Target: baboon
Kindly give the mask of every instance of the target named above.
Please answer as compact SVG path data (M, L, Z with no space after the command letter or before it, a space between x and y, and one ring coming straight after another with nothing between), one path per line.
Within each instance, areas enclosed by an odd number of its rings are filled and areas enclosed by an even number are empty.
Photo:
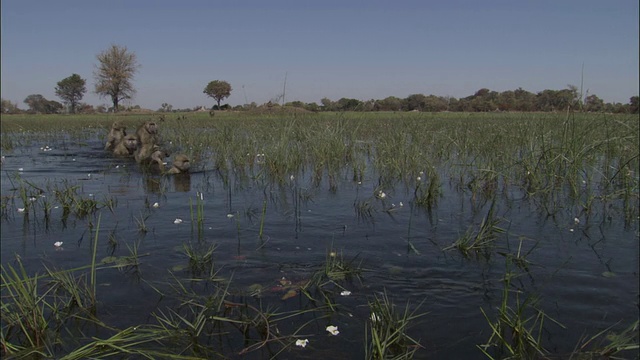
M138 146L138 138L134 135L126 135L122 141L117 144L113 152L117 156L129 156L133 155L136 150Z
M126 127L121 122L117 121L112 124L111 130L108 135L106 144L105 145L105 150L113 150L117 144L121 142L126 135Z
M140 147L135 151L134 156L137 163L143 166L147 166L150 168L156 168L163 172L164 168L164 158L168 156L168 154L158 146L154 144L140 144Z
M142 146L150 144L156 144L158 141L157 135L158 129L157 123L153 121L147 121L139 127L136 132L139 141Z
M186 155L182 154L179 154L175 156L172 166L167 172L169 174L174 174L187 173L189 170L190 166L189 159Z

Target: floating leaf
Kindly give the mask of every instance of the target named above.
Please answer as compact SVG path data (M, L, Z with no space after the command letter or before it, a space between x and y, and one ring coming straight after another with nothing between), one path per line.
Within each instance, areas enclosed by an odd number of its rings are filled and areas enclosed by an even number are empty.
M101 260L101 263L106 264L112 263L116 262L117 258L118 257L112 256L107 256Z
M294 297L298 295L298 291L296 289L292 289L290 290L282 296L281 300L286 300L290 298Z
M170 269L175 272L182 271L187 267L187 266L183 264L178 264L180 265L175 265Z
M605 277L609 278L614 277L617 275L614 272L606 271L602 273L602 276Z

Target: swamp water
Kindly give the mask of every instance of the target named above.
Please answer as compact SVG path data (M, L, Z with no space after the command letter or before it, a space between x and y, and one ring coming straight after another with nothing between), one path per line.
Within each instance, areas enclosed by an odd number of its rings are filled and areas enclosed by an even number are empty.
M97 259L105 261L97 268L97 318L115 330L159 322L151 314L180 312L189 302L184 293L206 296L224 289L229 313L240 303L277 314L297 314L273 323L268 333L273 341L259 347L265 333L231 326L216 329L216 335L200 335L201 345L211 346L215 353L234 358L249 347L245 358L364 358L369 325L373 319L369 303L385 294L398 310L425 314L410 322L407 334L421 344L414 358L456 359L485 357L476 345L486 344L492 330L483 313L493 322L498 316L506 273L512 274L509 303L514 308L517 289L522 303L527 296L538 299L535 306L550 318L545 320L539 343L551 353L565 358L582 340L608 328L619 333L638 319L638 273L639 261L638 218L627 221L607 203L589 214L568 203L550 217L539 205L514 189L491 198L473 197L447 178L446 169L441 169L441 194L431 208L415 206L413 185L397 184L391 188L380 188L377 174L365 173L360 183L346 170L339 179L313 181L309 174L294 174L282 183L260 178L260 157L249 177L225 176L205 164L188 176L164 176L142 173L133 160L113 158L102 150L102 140L97 136L85 143L17 148L7 154L2 168L1 189L5 210L1 222L2 264L17 266L17 256L30 274L44 272L44 266L57 270L78 268L92 263L92 244L97 233ZM446 249L465 234L476 235L492 207L498 228L489 248L465 257L455 248ZM331 259L340 259L360 274L326 283L323 288L300 289ZM53 192L75 187L78 198L96 200L97 209L83 216L72 212L66 217ZM75 336L79 345L89 342L92 336L109 337L115 332L85 325ZM18 189L27 187L32 206L26 213ZM185 244L205 260L194 263L185 253ZM42 201L47 198L52 207L48 221L44 216ZM114 263L137 252L137 262ZM307 347L294 346L295 339L308 339ZM332 336L325 327L335 325L340 333ZM207 262L206 252L215 246L211 263ZM527 308L525 317L534 316L533 308ZM60 355L75 348L59 348ZM506 259L524 259L520 264Z

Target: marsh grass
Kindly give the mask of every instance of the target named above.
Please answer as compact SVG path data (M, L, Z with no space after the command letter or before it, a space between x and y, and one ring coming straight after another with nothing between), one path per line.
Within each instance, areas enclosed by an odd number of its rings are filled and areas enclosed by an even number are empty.
M457 249L464 257L469 257L470 255L483 256L486 260L490 259L497 235L506 231L498 225L503 221L495 215L495 198L491 204L489 210L476 231L471 227L451 245L443 249L444 251L453 249Z
M427 314L428 313L416 313L422 304L418 305L412 312L408 301L403 311L398 311L397 307L389 298L385 290L380 296L375 295L373 300L368 302L370 313L370 317L367 323L368 330L365 333L365 358L370 359L411 359L415 355L416 351L422 348L418 340L411 337L408 333L409 328L414 324L415 320Z
M413 194L410 217L416 207L437 210L444 183L470 199L476 212L491 200L491 206L480 225L473 225L446 250L456 249L465 256L493 256L502 223L494 208L496 199L525 201L550 217L571 213L604 220L622 213L627 224L636 220L639 212L639 123L636 115L578 114L526 114L498 113L476 114L380 113L260 114L217 112L214 121L206 114L190 113L176 119L172 114L159 123L164 140L171 141L171 149L187 149L206 180L202 188L209 186L207 177L219 177L230 200L237 189L257 186L265 192L258 236L263 241L267 210L285 203L293 208L297 234L301 227L301 209L314 190L324 189L337 194L345 184L375 191L352 202L357 220L373 225L380 212L392 214L386 200L376 197L376 191ZM229 283L214 265L215 246L199 241L183 245L189 262L191 278L179 279L172 273L171 294L159 284L150 284L161 297L179 304L153 313L156 324L113 329L88 316L96 303L98 230L94 233L90 267L71 270L48 269L44 275L28 274L22 263L2 266L2 355L58 358L63 350L69 359L113 356L179 359L236 356L260 350L267 358L289 348L309 323L289 325L308 309L285 313L262 304L263 297L231 298ZM538 307L534 295L526 296L512 286L512 265L527 273L530 269L529 253L522 239L514 253L499 252L508 264L503 281L502 301L494 316L482 309L492 334L481 350L488 357L550 357L541 342L542 329L549 319ZM122 120L131 130L154 115L2 116L2 151L48 143L63 149L105 136L114 119ZM67 180L46 186L29 183L10 174L15 197L2 196L2 218L10 217L16 207L26 207L25 223L42 212L47 223L53 206L61 206L63 224L70 215L89 218L91 229L95 214L105 206L113 213L118 203L116 197L99 202L81 195L79 186ZM412 357L419 344L405 332L417 313L397 310L385 294L368 302L376 321L367 323L367 357ZM289 287L330 313L336 310L335 293L354 280L361 281L362 265L329 249L325 260L304 284ZM602 332L578 345L574 356L616 356L637 347L637 322L621 333ZM109 257L102 267L140 271L138 243L128 247L129 256ZM67 325L73 320L107 331L109 336L85 338L88 343L78 344ZM202 197L190 204L192 226L198 226L200 240L205 218ZM166 194L166 183L149 175L144 183L145 190ZM141 233L149 231L144 213L134 219ZM109 241L112 256L118 242L113 235ZM410 222L407 234L409 249L413 248ZM240 241L240 219L235 217ZM282 332L287 326L294 331Z
M503 282L501 303L496 310L496 320L491 320L483 308L480 309L491 329L491 335L485 344L477 346L484 355L491 359L518 359L545 358L550 353L542 344L545 320L549 320L553 324L564 328L564 326L548 316L538 306L538 300L535 295L528 295L523 297L522 291L512 286L512 280L520 275L512 271L512 261L511 257L505 257L505 272Z

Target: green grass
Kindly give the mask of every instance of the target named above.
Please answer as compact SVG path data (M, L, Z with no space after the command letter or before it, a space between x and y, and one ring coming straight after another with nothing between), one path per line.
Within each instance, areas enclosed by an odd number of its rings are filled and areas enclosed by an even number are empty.
M162 121L157 114L112 115L2 115L0 128L3 156L25 146L83 146L104 136L115 119L123 122L131 133L143 120L158 119L163 140L170 152L183 151L191 158L195 169L219 175L230 198L234 189L255 186L264 191L258 233L263 248L268 242L266 215L286 200L293 208L297 229L301 222L301 207L318 188L338 194L343 186L356 186L358 193L353 203L356 218L373 224L379 211L391 214L400 208L390 206L392 194L409 193L412 218L415 208L436 209L446 183L469 199L474 214L486 213L480 224L470 226L448 249L457 249L464 257L483 256L488 259L498 250L509 264L504 275L502 301L494 312L483 310L491 335L481 350L490 357L528 358L550 356L540 336L549 319L538 307L537 299L513 289L511 263L524 272L531 268L521 239L516 254L506 254L499 245L504 229L493 205L496 199L526 199L544 215L553 216L562 212L604 217L622 215L626 222L636 221L639 214L639 123L637 115L512 113L333 113L263 114L216 112L215 119L204 113L167 114ZM98 214L89 267L69 270L47 269L46 274L28 273L21 263L2 265L2 352L15 357L101 358L113 355L137 357L178 359L224 357L231 352L224 344L230 336L240 338L244 345L231 351L234 355L273 348L272 355L291 349L293 343L311 324L303 316L308 311L319 317L340 312L340 305L334 296L354 280L361 281L362 268L355 258L347 261L333 248L306 281L287 288L299 302L310 301L315 307L285 313L261 303L263 296L230 296L231 279L224 279L215 264L215 246L203 241L204 199L199 196L191 204L191 226L198 229L197 242L184 243L190 277L184 279L172 274L171 285L150 284L163 299L179 303L176 307L152 309L154 323L115 329L93 317L100 300L96 296L99 270L106 268L141 271L139 242L128 246L129 256L109 257L99 267L96 261L101 220ZM32 184L11 173L12 194L2 196L1 218L12 218L11 209L21 207L35 222L40 214L47 224L52 221L51 208L61 207L63 224L70 215L88 222L91 230L97 213L105 207L114 214L119 202L113 197L98 201L83 194L80 186L65 180L44 185ZM367 358L411 358L420 348L418 340L408 336L409 325L422 314L409 311L409 305L399 311L385 294L367 302L373 316L365 328ZM602 332L579 343L573 356L614 356L637 347L637 322L620 333ZM101 329L103 336L84 339L84 343L75 343L67 326L70 320L88 323ZM145 224L150 213L141 213L131 221L143 234L152 230ZM414 252L419 239L411 237L411 222L407 232L407 243ZM113 254L118 244L113 230L106 243ZM151 179L161 194L166 193L162 181ZM280 329L297 319L291 332ZM236 213L239 240L242 225Z

